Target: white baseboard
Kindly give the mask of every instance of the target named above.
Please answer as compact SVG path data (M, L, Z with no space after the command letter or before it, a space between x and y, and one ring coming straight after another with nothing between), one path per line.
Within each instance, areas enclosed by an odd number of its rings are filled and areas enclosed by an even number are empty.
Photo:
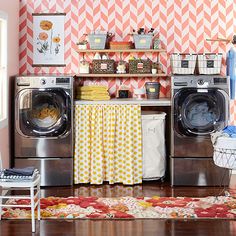
M236 175L236 170L232 170L232 174Z

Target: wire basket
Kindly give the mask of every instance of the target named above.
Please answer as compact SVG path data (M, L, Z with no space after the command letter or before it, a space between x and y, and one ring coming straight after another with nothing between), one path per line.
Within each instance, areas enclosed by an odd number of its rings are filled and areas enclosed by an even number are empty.
M215 165L219 166L220 167L231 169L236 169L236 149L231 149L219 148L216 146L214 146L214 151L213 158Z
M220 74L221 70L222 60L222 53L217 54L213 53L208 53L204 54L198 54L198 66L199 74Z
M172 71L173 74L194 74L195 69L196 65L197 54L185 54L173 53L170 58Z
M211 139L213 144L214 150L213 159L215 164L220 167L232 169L236 169L236 138L225 136L219 136L218 132L211 134Z

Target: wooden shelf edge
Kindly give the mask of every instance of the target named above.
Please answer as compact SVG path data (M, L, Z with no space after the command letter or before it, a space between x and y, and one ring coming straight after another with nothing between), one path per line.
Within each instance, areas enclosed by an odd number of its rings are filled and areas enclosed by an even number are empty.
M126 98L112 98L112 99L104 101L98 101L80 100L75 99L74 103L75 107L77 105L96 104L134 104L138 104L142 106L171 106L171 98L167 98L151 99L144 99Z
M148 52L152 53L155 52L166 52L166 50L164 49L123 49L125 50L116 49L112 50L114 49L77 49L76 51L80 53L91 53L95 52L94 53L98 52L105 53L115 53L119 52L123 53L124 52L130 53L134 52L132 53L145 52L143 53Z
M168 77L168 75L164 73L158 74L130 74L126 73L128 74L76 74L77 77L84 77L82 78L91 77Z

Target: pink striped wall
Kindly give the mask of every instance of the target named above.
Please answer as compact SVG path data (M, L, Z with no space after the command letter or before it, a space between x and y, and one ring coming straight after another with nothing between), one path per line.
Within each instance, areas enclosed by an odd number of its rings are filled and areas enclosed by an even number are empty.
M78 73L78 66L81 56L76 51L76 44L83 34L98 29L106 30L115 33L117 40L129 40L128 34L134 29L141 27L154 28L158 31L163 47L167 49L167 54L161 54L161 61L166 72L170 74L169 54L173 52L222 52L224 55L224 65L225 65L225 55L230 46L223 43L205 41L207 38L226 37L230 38L236 31L236 0L207 0L199 1L191 0L187 1L175 0L128 0L126 1L120 0L36 0L20 0L20 74L33 73ZM62 68L58 67L52 67L32 68L32 12L36 13L43 12L66 12L65 31L65 55L66 67ZM102 79L95 82L108 84L111 93L114 94L120 83L119 79ZM131 78L122 82L133 88L142 87L147 79L139 79ZM161 79L161 96L170 96L170 85L168 79ZM231 103L231 121L235 120L236 107L233 101ZM157 55L146 55L154 60ZM223 65L222 72L226 71ZM124 57L128 60L128 54ZM92 57L89 54L87 58Z

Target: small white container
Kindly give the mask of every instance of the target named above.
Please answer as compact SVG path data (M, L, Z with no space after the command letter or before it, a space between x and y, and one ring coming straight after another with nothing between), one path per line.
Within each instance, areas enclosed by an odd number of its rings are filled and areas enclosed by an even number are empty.
M152 71L152 74L157 74L157 69L154 68L150 71Z
M122 74L126 73L126 62L124 61L119 61L117 67L117 72L118 74Z
M83 50L87 49L87 45L85 44L78 44L78 49Z
M133 90L135 98L140 99L141 99L145 96L146 90L143 88L139 89L135 89Z
M79 70L81 74L88 74L89 72L89 62L84 60L82 60L79 64Z

